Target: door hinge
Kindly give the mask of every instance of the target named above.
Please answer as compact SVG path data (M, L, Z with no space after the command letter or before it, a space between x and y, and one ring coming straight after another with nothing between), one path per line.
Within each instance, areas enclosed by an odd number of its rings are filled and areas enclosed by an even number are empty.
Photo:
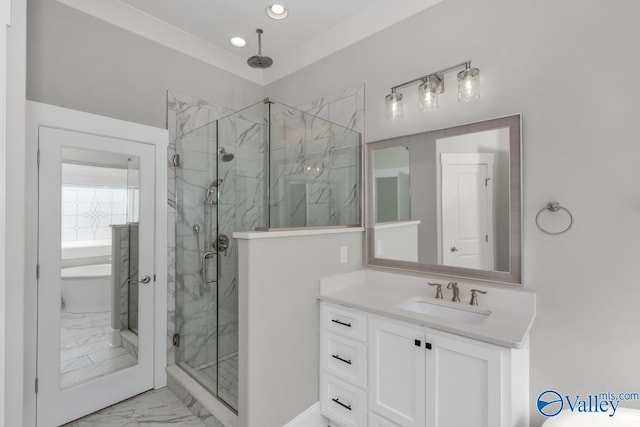
M180 335L176 333L173 336L172 342L175 347L179 347L180 345Z
M40 165L40 150L38 147L37 154L37 166L39 169Z
M174 154L172 157L172 166L175 167L179 167L180 165L180 155L178 154Z
M39 380L36 376L35 383L35 391L36 395L38 393L39 385Z
M488 235L485 235L485 240L488 244Z
M39 264L36 264L36 279L39 280L40 276L40 269Z

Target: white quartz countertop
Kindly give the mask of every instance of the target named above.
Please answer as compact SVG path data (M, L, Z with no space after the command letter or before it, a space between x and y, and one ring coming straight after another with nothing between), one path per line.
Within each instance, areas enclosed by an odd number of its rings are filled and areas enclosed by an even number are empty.
M369 270L362 270L320 280L319 299L325 301L404 321L509 348L521 348L527 345L529 333L536 314L535 301L535 293L522 288L509 289L508 285L497 285L459 282L461 302L451 302L451 291L446 290L447 279L434 280L420 277ZM415 297L424 298L431 303L470 311L490 313L482 323L474 324L447 320L405 310L398 306ZM488 291L487 295L478 295L479 306L469 306L470 288ZM427 283L435 281L443 284L444 299L435 299L435 288Z

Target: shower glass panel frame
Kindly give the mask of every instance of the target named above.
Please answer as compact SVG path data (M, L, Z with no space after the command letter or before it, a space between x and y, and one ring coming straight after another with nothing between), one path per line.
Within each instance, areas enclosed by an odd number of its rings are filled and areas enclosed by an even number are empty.
M238 405L238 270L237 243L233 238L234 232L289 228L358 226L362 223L361 174L362 145L359 133L312 115L273 101L265 100L193 130L175 143L180 165L176 169L176 326L176 363L211 393L237 413Z

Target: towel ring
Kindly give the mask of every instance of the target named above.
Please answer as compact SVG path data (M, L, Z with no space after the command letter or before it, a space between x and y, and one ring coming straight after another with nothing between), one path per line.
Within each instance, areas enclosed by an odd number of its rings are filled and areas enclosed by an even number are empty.
M559 202L554 201L550 202L544 207L538 211L535 218L536 224L539 229L543 232L550 235L557 235L562 234L568 231L572 227L573 221L573 217L570 211L566 208L560 205ZM549 231L544 229L539 223L539 217L541 213L546 210L553 212L557 212L560 210L564 211L569 215L570 221L569 225L563 230L555 232Z

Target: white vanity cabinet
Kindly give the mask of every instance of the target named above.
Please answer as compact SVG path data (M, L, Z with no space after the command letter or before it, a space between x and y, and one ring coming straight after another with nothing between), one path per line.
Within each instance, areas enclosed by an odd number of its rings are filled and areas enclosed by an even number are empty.
M358 339L338 337L338 344L344 346L340 351L327 350L341 348L330 342L336 337L324 327L321 333L321 412L339 426L383 427L528 427L528 349L518 350L494 345L377 315L369 314L322 301L321 313L341 314L343 318L358 317L360 327L366 325L366 337L359 332ZM330 368L334 353L347 354L358 362L358 370L366 364L366 379L352 373L343 375ZM332 399L345 403L334 383L334 378L343 381L342 386L353 386L351 398L354 402L351 411L341 407ZM359 415L357 421L351 416L351 424L336 416L357 411L354 406L357 399L361 410L363 396L366 403L366 416ZM361 351L366 351L366 360L362 360Z
M374 317L369 320L368 340L369 348L368 360L370 385L368 394L369 410L390 420L404 427L425 427L426 362L426 354L424 346L424 328L417 326L387 320L380 318Z

